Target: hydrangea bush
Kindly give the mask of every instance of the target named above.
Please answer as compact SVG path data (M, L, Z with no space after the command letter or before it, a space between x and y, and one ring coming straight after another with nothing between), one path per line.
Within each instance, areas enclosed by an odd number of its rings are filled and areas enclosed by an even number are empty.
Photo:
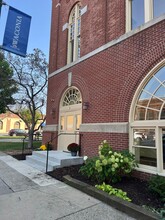
M106 140L104 140L99 146L98 157L90 158L87 159L84 166L80 168L80 172L87 177L97 181L98 182L112 182L114 183L120 181L123 175L130 174L132 170L136 167L137 167L137 164L135 160L135 156L131 153L127 151L123 151L119 152L113 150L112 148Z

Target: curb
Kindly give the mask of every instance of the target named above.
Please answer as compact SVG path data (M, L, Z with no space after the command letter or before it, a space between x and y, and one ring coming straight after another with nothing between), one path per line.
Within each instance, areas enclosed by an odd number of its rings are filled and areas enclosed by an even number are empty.
M67 175L63 177L64 182L69 185L91 196L103 202L120 211L125 213L134 218L141 220L151 220L160 219L158 215L156 215L156 214L144 209L141 207L132 203L126 201L114 196L109 196L109 194L100 190L96 189L96 188L78 180L71 177L72 176Z

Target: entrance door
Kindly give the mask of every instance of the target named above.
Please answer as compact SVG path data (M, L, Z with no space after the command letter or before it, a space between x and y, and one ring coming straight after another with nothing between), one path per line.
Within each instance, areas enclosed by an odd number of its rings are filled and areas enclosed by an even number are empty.
M70 87L64 94L62 98L60 103L59 116L59 129L58 146L58 150L67 150L67 146L71 143L79 143L79 127L81 123L82 107L82 97L80 91L75 87Z
M67 150L67 146L71 143L79 143L79 127L81 123L81 116L80 111L75 111L77 112L70 112L62 113L60 116L59 136L58 141L58 150Z

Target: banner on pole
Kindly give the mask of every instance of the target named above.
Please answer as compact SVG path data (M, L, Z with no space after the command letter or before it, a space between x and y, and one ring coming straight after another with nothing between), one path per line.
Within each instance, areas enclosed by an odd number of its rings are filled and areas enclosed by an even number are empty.
M9 9L7 21L4 35L3 44L1 48L8 51L13 53L24 57L26 56L27 46L29 34L31 20L31 16L28 15L10 6Z

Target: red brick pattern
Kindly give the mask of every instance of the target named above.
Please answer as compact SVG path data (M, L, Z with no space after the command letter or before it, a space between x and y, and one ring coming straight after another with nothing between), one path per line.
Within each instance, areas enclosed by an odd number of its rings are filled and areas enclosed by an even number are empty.
M129 122L129 113L133 97L139 85L144 78L153 67L165 58L165 22L164 20L156 24L97 54L50 78L49 79L47 113L47 124L58 124L60 98L64 92L68 87L68 73L72 71L72 85L77 87L81 91L83 100L89 102L89 109L82 112L82 123L99 123L122 122ZM82 17L81 46L81 56L90 52L104 44L121 36L125 31L125 0L100 1L96 0L91 1L83 0L81 2L82 6L88 5L88 10ZM62 31L62 27L68 20L70 11L77 1L73 0L68 1L64 0L61 1L59 28L59 37L57 43L57 9L55 6L59 0L53 0L53 14L51 38L50 63L50 73L66 65L67 49L67 30ZM108 133L89 133L85 132L82 138L82 155L94 156L97 152L99 143L106 138L114 148L118 150L128 148L128 134ZM56 116L54 120L50 113L52 108L56 108ZM47 132L44 138L48 137Z

